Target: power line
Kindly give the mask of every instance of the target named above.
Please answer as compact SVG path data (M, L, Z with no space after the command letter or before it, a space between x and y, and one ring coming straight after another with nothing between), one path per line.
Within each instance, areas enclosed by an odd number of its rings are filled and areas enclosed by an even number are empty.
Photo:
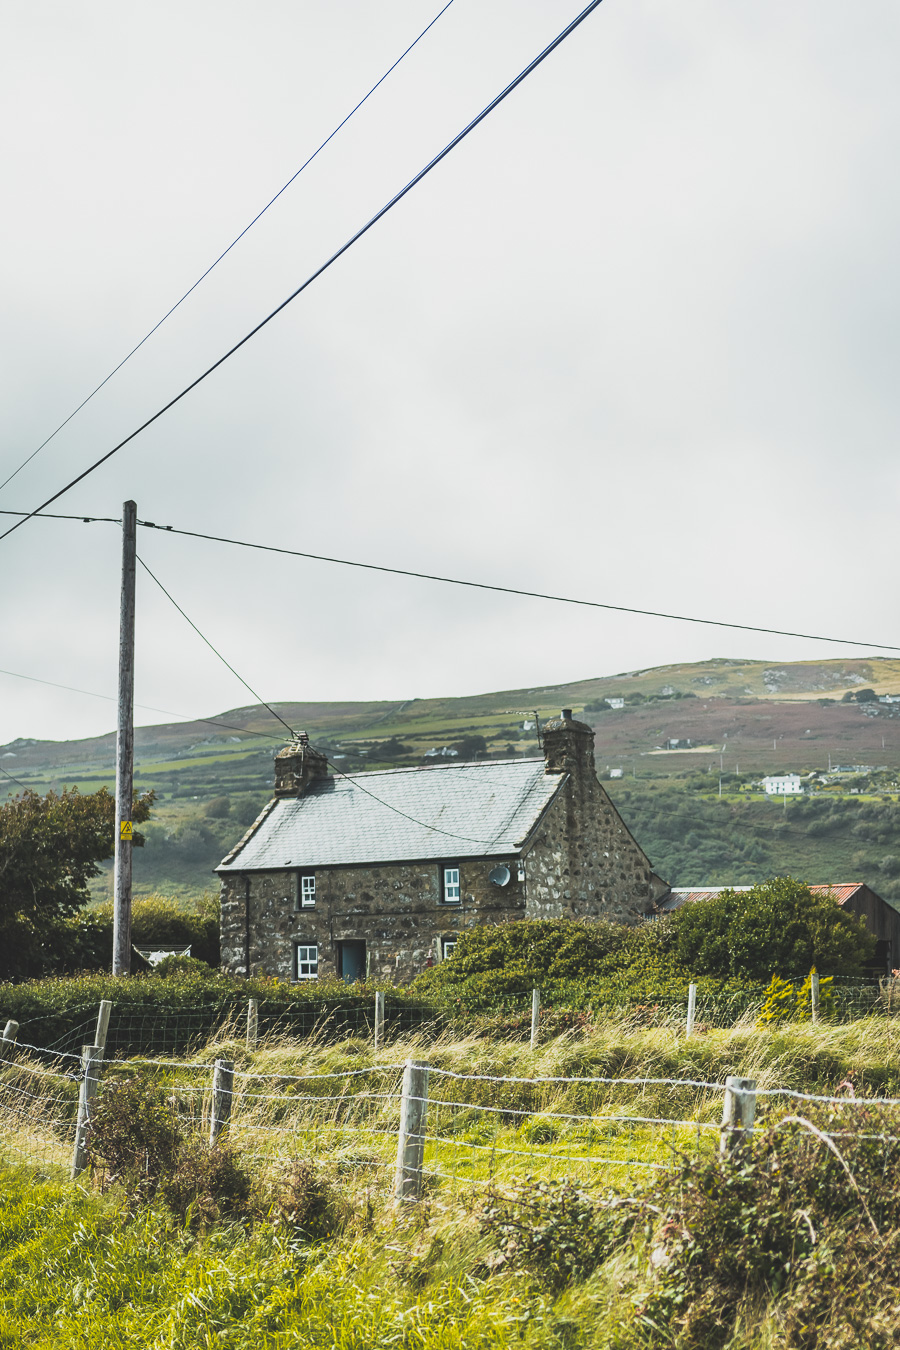
M448 837L474 843L495 846L498 842L496 837L490 840L478 839L472 837L461 835L421 821L381 798L360 783L359 779L351 776L338 769L331 761L326 759L326 762L336 775L346 780L354 787L363 792L388 809L421 827ZM517 846L510 844L511 849Z
M230 252L340 131L437 22L454 1L448 0L446 4L328 136L214 261L163 316L73 411L0 485L0 491L52 441L157 331Z
M343 779L390 810L422 828L432 831L447 837L484 845L496 845L498 839L484 840L458 834L424 822L385 801L363 785L355 778L345 773L326 758L326 763L338 777ZM293 739L298 735L271 706L264 702L188 616L170 593L155 576L137 554L137 560L170 602L186 620L195 632L214 654L240 682L247 689L287 728Z
M506 594L647 617L653 617L749 632L895 652L900 651L900 646L761 626L638 608L475 581L302 551L188 530L139 519L139 527L202 540L360 569ZM44 518L120 524L120 519L75 515L54 515L48 512ZM0 514L13 514L28 518L28 512L0 512ZM42 513L32 513L40 519Z
M576 29L600 4L603 0L591 0L587 7L427 164L377 212L283 301L210 366L131 433L31 512L0 535L1 541L82 481L166 413L238 351L290 304L357 242L435 168L448 155Z
M30 790L29 786L11 774L0 765L0 773L2 773L12 781L27 791Z
M31 513L6 509L0 509L0 515L20 516L26 519L32 515L36 516L40 514L41 518L63 520L77 520L83 523L110 523L121 525L121 517L93 517L84 515L62 514L45 512L45 513Z
M153 711L166 716L181 718L186 721L240 732L245 735L265 738L279 741L283 738L207 718L195 717L146 705L135 704L135 706L147 711ZM0 674L15 678L38 683L70 692L114 702L117 696L106 695L69 686L37 677L7 670L0 668Z
M239 681L253 696L263 706L286 728L292 737L296 735L294 730L275 709L270 706L243 678L206 637L180 606L139 555L136 559L167 598L201 639Z
M456 578L301 551L164 526L148 521L137 521L140 526L183 536L356 568L500 593L610 611L753 632L897 652L900 646L812 634L626 606Z

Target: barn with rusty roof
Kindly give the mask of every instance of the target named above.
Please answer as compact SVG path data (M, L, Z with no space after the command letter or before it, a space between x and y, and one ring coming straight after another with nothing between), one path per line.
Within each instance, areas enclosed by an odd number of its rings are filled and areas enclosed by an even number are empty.
M837 904L864 920L870 933L874 935L877 943L870 970L873 975L889 976L900 962L900 910L863 883L842 883L838 884L812 884L809 889L816 894L831 894ZM654 917L673 912L684 904L713 897L727 889L738 892L752 890L751 886L719 887L701 888L672 888L655 906Z
M221 936L223 968L235 974L262 973L296 981L337 975L348 981L374 976L404 981L451 953L460 933L475 925L547 917L605 918L625 923L639 922L668 891L596 778L592 729L565 712L544 727L544 758L440 764L345 775L329 773L328 760L301 737L276 755L275 795L250 829L216 869L222 881Z

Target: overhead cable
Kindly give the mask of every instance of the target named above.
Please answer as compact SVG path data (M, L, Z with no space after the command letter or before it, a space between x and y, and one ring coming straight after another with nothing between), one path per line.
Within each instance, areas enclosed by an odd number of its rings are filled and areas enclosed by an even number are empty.
M338 777L342 778L392 812L425 829L446 837L484 845L497 845L497 838L489 840L475 838L459 834L422 821L383 799L360 783L358 779L345 773L326 758L326 763ZM296 733L273 708L260 697L217 649L189 617L170 593L150 570L146 563L137 554L137 560L170 602L186 620L195 632L214 654L240 682L248 690L290 731L292 737L296 737ZM511 843L510 848L517 847Z
M28 785L23 782L10 773L0 765L0 773L4 774L9 779L27 791L29 789Z
M349 567L499 593L615 612L757 633L895 652L900 651L900 646L868 641L788 630L627 606L458 578L325 555L183 529L146 520L138 520L138 526L181 536ZM43 518L121 524L117 518L46 514ZM13 514L27 517L28 512L0 512L0 514ZM38 519L44 513L33 513Z
M244 735L282 741L282 737L237 726L212 719L196 717L146 705L134 704L143 710L156 712L168 716L180 718L187 722L196 723L239 732ZM7 670L0 668L0 676L4 675L57 688L65 691L113 702L117 701L116 696L87 691L37 677Z
M41 515L44 519L75 520L85 523L109 523L121 525L121 517L94 517L85 515L65 514L44 512L40 513L32 513L0 508L0 515L6 515L22 517L27 519L31 515Z
M454 1L448 0L444 6L318 147L254 217L163 316L109 373L56 428L0 485L0 491L50 443L160 328L274 204L340 131L437 22Z
M295 731L275 709L264 700L234 668L206 637L185 612L140 556L136 555L139 563L167 598L201 639L238 680L253 696L263 706L285 727L292 737L296 735Z
M184 536L344 566L512 595L617 612L759 633L900 652L899 646L793 631L667 612L656 611L592 600L570 597L489 583L456 578L302 551L201 533L139 520L138 526Z
M435 156L399 191L283 301L202 373L127 436L27 515L0 535L0 542L23 525L30 518L57 500L101 466L160 418L237 352L301 294L388 213L487 117L599 6L602 0L591 0L587 7Z

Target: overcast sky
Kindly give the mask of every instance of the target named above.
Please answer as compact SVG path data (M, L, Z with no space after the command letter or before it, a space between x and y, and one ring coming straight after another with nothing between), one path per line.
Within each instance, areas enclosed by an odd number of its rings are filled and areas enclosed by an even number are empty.
M898 381L900 14L896 1L608 0L421 186L217 374L51 509L112 516L132 496L143 519L299 549L630 605L897 644ZM432 18L440 0L307 0L6 3L0 47L4 195L0 340L3 386L0 479L31 452L183 293ZM552 683L714 655L788 660L868 651L601 613L260 554L143 531L138 550L181 605L256 690L269 700L406 698ZM156 410L294 288L422 166L576 14L578 0L458 0L344 130L146 346L0 495L3 509L32 509ZM33 520L2 543L2 668L108 695L115 694L120 543L114 526ZM138 578L137 703L203 716L250 700L143 574ZM112 704L0 675L0 738L91 736L114 726Z

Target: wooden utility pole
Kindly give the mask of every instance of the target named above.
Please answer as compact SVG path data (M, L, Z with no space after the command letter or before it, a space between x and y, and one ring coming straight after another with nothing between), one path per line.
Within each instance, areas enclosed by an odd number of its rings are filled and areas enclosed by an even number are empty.
M129 501L123 504L123 539L119 651L114 886L114 914L112 972L114 976L130 975L131 954L133 751L134 747L133 722L135 592L136 554L136 503Z

